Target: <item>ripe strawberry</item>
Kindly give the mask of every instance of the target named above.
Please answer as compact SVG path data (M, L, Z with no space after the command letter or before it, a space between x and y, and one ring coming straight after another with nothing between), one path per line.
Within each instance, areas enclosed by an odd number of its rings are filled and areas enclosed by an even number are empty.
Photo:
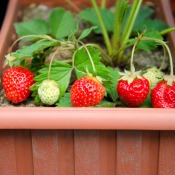
M151 67L150 69L149 67L143 75L147 80L148 78L148 80L150 84L150 89L153 89L157 84L159 82L163 79L164 74L156 67Z
M41 84L39 88L38 89L38 94L42 102L47 105L52 105L58 100L60 93L60 91L57 83L53 80L44 80Z
M116 89L117 89L118 95L120 98L127 106L132 107L137 107L141 105L146 99L149 92L149 81L145 78L142 76L141 76L139 72L136 72L131 74L130 72L126 71L126 74L119 79Z
M21 67L11 67L4 72L3 77L3 85L7 99L16 104L17 104L24 101L25 100L30 96L31 92L30 89L29 91L30 86L34 84L34 79L33 81L34 75L32 72L25 68Z
M156 87L152 90L151 94L151 98L152 106L155 108L175 108L175 83L174 81L170 83L165 79L158 83Z
M100 103L103 98L105 94L105 89L104 87L98 79L97 77L87 76L84 77L79 79L75 81L73 85L72 84L71 93L71 102L73 107L83 107L94 106Z

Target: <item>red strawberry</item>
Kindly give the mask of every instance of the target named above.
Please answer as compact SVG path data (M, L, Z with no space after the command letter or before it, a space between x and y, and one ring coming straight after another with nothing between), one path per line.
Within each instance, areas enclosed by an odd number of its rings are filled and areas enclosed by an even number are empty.
M118 95L120 98L127 106L132 107L137 107L141 105L145 100L146 99L149 92L149 81L145 78L138 73L140 72L131 73L126 71L126 75L123 76L119 79L118 84L116 90L117 88Z
M95 77L90 76L86 76L84 77L79 79L75 81L73 85L72 84L71 93L71 98L72 106L75 107L83 107L94 106L100 103L103 98L105 94L105 89L104 87L99 80Z
M152 106L155 108L175 108L175 84L174 80L170 85L167 81L163 80L164 81L159 82L156 87L152 90L151 94L151 98Z
M3 85L7 99L16 104L17 104L25 100L30 96L31 92L29 89L30 86L34 84L34 79L33 81L34 75L34 74L25 68L21 67L11 67L4 72L3 77Z

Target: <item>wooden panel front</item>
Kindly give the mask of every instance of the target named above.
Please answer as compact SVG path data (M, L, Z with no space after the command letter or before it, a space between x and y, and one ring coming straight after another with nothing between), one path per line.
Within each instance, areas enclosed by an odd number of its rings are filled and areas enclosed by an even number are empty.
M175 131L127 131L119 130L121 131L109 130L110 131L102 130L0 130L0 175L77 175L136 175L169 175L175 172Z

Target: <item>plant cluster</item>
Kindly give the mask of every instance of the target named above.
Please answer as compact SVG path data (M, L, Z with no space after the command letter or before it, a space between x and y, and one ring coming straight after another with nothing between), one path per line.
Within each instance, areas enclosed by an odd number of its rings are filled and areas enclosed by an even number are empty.
M154 21L149 18L152 14L152 10L147 7L142 7L142 0L134 0L131 6L127 0L118 0L113 11L106 8L104 0L102 0L102 7L98 6L95 0L91 0L93 8L88 8L75 15L69 11L62 8L57 8L53 9L47 21L39 19L18 23L14 25L19 38L14 43L11 48L20 40L30 44L6 55L6 64L11 67L4 72L3 77L3 84L6 95L9 100L16 104L20 103L28 98L31 93L36 103L40 103L47 106L70 107L86 107L90 106L107 107L125 106L134 107L144 106L149 107L175 107L175 84L174 80L171 54L167 45L163 40L163 35L175 29L169 28L161 21ZM171 68L170 76L164 76L160 69L153 67L147 70L139 71L136 72L133 65L134 53L140 50L151 51L160 45L164 48L164 52L168 52L170 60ZM88 37L93 34L103 36L104 42L103 46L97 43L88 43ZM123 73L119 72L118 67L126 63L130 58L130 70ZM82 20L88 22L89 27L79 33L79 24ZM58 59L58 54L67 51L71 53L69 59ZM130 54L126 56L125 51L132 47Z

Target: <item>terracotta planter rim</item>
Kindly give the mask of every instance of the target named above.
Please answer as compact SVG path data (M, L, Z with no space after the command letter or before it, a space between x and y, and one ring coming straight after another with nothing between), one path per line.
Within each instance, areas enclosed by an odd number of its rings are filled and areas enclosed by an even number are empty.
M137 108L137 110L134 108L66 108L44 107L5 107L0 109L0 129L108 129L112 130L114 129L147 130L175 130L175 116L174 109L164 109L142 108Z

